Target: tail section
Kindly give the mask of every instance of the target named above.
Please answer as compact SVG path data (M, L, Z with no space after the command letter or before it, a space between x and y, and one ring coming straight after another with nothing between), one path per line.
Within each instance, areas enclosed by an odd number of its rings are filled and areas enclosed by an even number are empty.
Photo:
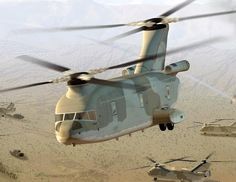
M161 24L159 25L151 28L147 28L147 29L143 31L143 39L142 46L140 54L140 58L153 55L166 53L167 41L168 36L169 26L168 24ZM141 73L156 70L156 71L160 71L164 69L165 63L165 56L163 56L146 62L137 64L135 69L135 73Z

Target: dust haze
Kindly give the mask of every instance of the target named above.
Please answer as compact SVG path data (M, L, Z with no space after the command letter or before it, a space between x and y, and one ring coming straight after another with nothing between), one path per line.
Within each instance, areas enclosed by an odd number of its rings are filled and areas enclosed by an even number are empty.
M235 33L235 24L230 17L205 19L170 25L168 50L189 44L195 41L222 36L224 40L209 46L203 47L189 51L184 51L166 58L166 64L186 59L191 63L191 70L186 73L179 74L182 83L179 97L176 107L186 113L187 118L172 131L161 132L158 127L153 127L141 132L134 133L131 137L127 136L121 137L119 141L113 140L101 143L77 146L65 146L58 143L54 135L54 108L57 101L66 90L65 84L45 86L1 94L0 98L2 102L15 102L17 111L25 116L24 121L0 118L0 126L0 181L63 181L116 182L121 181L130 182L135 181L146 182L153 181L147 174L147 169L135 170L128 169L150 164L144 157L149 156L160 162L173 158L188 156L200 160L213 151L217 152L212 159L219 160L236 160L236 138L212 137L201 136L198 128L188 129L194 121L207 122L219 118L236 118L236 106L229 103L230 99L236 92L235 75L236 40ZM175 5L174 1L165 3L159 0L154 4L123 4L113 5L99 3L91 0L87 1L77 0L79 1L22 1L0 2L0 21L1 89L14 86L53 79L60 74L26 63L14 58L20 55L29 55L37 57L69 67L79 71L85 71L92 68L103 67L131 60L138 57L141 40L141 34L135 35L119 41L113 44L103 44L101 41L127 30L127 28L83 32L36 34L19 34L17 30L24 28L64 26L115 23L126 22L158 16L162 12ZM183 16L236 8L236 0L222 1L214 3L193 3L175 15ZM234 182L236 178L236 164L212 164L212 180L226 182ZM27 155L28 160L20 160L10 155L9 150L20 149ZM104 79L121 74L121 69L99 76ZM176 162L171 166L192 168L194 164Z

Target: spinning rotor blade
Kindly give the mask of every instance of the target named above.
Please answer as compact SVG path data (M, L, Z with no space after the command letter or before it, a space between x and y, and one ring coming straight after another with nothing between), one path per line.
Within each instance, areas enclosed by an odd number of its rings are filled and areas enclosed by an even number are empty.
M166 55L171 55L175 53L177 53L181 51L184 51L195 48L205 45L215 42L219 41L221 39L217 38L214 38L216 39L210 39L202 41L189 45L185 46L175 49L172 50L167 52L168 53L161 53L157 55L154 55L148 56L144 58L139 59L124 63L108 67L107 68L97 69L99 74L100 73L104 71L109 70L120 68L121 68L133 65L139 63L152 60L157 58L162 57ZM103 70L101 71L99 72L99 70ZM95 71L96 73L96 70Z
M36 64L43 67L56 71L60 72L64 72L70 70L69 68L62 66L52 63L36 58L26 55L21 55L23 56L16 57L24 61L26 61L31 63Z
M188 0L184 2L171 9L164 13L159 16L161 17L166 17L178 11L188 5L194 1L196 0Z
M196 19L211 17L215 16L219 16L223 15L232 14L236 13L236 10L232 10L233 11L216 12L218 13L203 14L197 15L185 17L177 18L177 21L182 21Z
M51 84L54 82L52 81L47 81L45 82L41 82L30 84L17 87L8 88L6 89L0 90L0 94L1 93L9 91L17 90L27 88L34 87L42 85Z
M215 152L213 152L209 154L205 159L206 160L208 160L211 156L215 154Z
M201 125L205 123L199 122L193 122L196 124L201 124Z
M208 161L211 163L235 163L236 161L219 161L221 160L217 161L216 160L214 161Z
M91 79L87 81L90 83L101 85L104 85L112 87L116 87L121 88L131 89L135 90L134 85L127 83L121 83L117 81L103 80L104 79L91 78Z
M224 121L231 120L229 121L234 120L236 119L233 118L229 119L223 118L221 119L215 119L215 122Z
M34 32L36 31L43 32L41 31L50 32L67 31L85 30L98 29L112 28L126 26L129 24L112 24L108 25L98 25L84 26L64 27L57 28L43 29L35 29L35 30L33 29L28 31L34 31Z
M190 157L188 156L184 157L175 159L171 159L168 161L164 162L164 164L166 164L178 161L189 162L198 162L195 160L185 159Z
M107 42L112 42L116 40L121 39L123 38L142 31L146 28L142 27L139 27L141 28L132 29L134 30L128 31L126 32L116 36L108 39L104 41Z
M135 170L147 168L152 167L151 165L146 165L148 166L142 166L137 168L133 168L129 170Z
M150 157L146 157L146 159L153 163L157 164L157 162L151 158Z

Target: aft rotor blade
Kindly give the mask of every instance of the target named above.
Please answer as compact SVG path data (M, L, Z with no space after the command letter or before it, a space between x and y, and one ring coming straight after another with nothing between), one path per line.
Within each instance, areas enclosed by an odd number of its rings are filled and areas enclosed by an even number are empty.
M153 163L158 163L156 161L149 157L146 157L146 159Z
M165 162L164 164L166 164L178 161L187 162L198 162L195 160L187 159L185 159L189 157L188 156L184 157L175 159L170 159L170 160Z
M194 172L205 164L207 163L205 162L201 162L201 163L192 169L191 172Z
M173 8L160 15L160 17L166 17L178 11L188 5L194 1L196 0L186 0L188 1L184 1L184 2L179 4Z
M154 55L148 56L144 58L139 59L124 63L116 65L106 68L103 69L105 70L109 70L114 69L121 68L133 65L139 63L147 61L150 61L157 58L162 57L166 55L171 55L175 53L177 53L181 51L185 51L188 50L202 46L215 42L219 41L221 39L217 38L214 38L216 39L210 39L194 43L194 44L189 45L185 46L169 51L166 53L164 53L164 52L157 55Z
M205 159L206 160L208 160L211 156L215 154L215 152L213 152L209 154Z
M134 29L130 31L128 31L119 35L116 36L108 39L103 42L111 42L115 41L119 39L121 39L125 37L129 36L133 34L135 34L144 30L144 27L141 27Z
M40 82L26 85L15 87L5 89L1 90L0 89L0 93L11 91L16 90L23 89L27 88L34 87L42 85L50 84L54 83L52 81L48 81L46 82Z
M178 21L182 21L196 19L211 17L225 15L229 14L233 14L236 13L236 10L231 10L233 11L228 11L213 13L207 14L203 14L191 16L178 18Z
M23 56L18 56L17 58L22 60L28 62L39 65L39 66L50 69L56 71L60 72L64 72L69 70L71 69L60 65L56 65L58 64L48 62L41 59L36 58L31 56L25 55L21 55Z
M173 159L171 159L163 163L166 164L174 162L183 160L189 157L190 156L186 156L184 157Z
M217 160L219 161L215 160L214 161L210 161L208 162L217 163L235 163L236 161L223 161Z

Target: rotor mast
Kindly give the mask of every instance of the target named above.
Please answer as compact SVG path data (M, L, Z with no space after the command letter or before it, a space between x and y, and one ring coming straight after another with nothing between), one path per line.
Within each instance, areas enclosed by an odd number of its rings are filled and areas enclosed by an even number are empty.
M140 58L143 58L152 55L157 55L157 57L160 53L162 56L153 59L153 60L146 62L139 63L136 65L135 72L133 73L137 74L154 70L157 71L161 71L164 69L165 63L165 56L167 44L168 33L169 29L169 25L167 24L160 24L158 25L150 28L146 28L143 32L142 39L142 45L140 53Z

